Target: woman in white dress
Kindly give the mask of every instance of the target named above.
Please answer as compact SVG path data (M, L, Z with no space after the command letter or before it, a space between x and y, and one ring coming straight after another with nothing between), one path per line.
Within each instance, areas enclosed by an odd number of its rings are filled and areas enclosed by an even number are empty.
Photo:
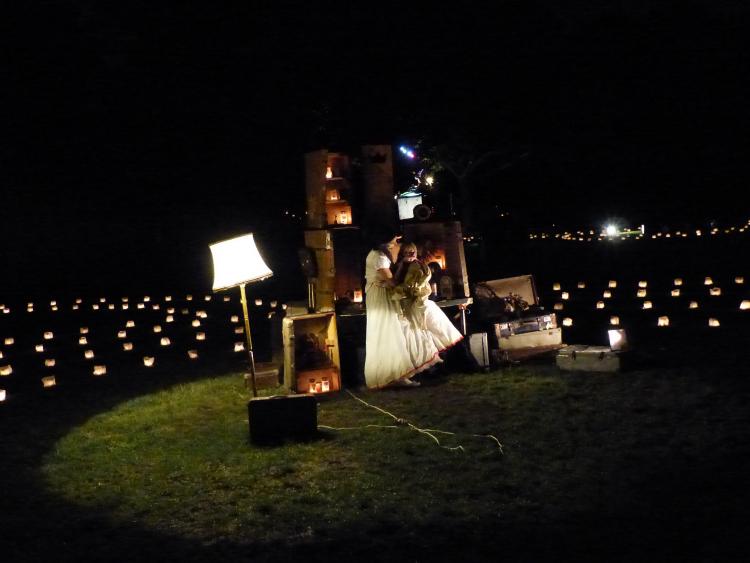
M419 383L410 379L415 374L430 367L441 360L437 354L437 350L425 336L426 332L417 333L402 313L400 303L392 298L394 281L390 267L398 254L400 247L397 236L390 236L384 241L378 241L367 257L365 270L366 282L366 337L365 378L368 388L381 388L389 385L410 386L418 386Z
M421 256L417 259L417 246L411 243L403 246L402 251L403 257L399 264L393 298L401 302L403 312L417 338L421 337L422 332L426 333L433 348L441 353L461 341L463 337L450 320L435 302L429 299L431 292L430 282L431 272L428 264L434 257L426 246Z

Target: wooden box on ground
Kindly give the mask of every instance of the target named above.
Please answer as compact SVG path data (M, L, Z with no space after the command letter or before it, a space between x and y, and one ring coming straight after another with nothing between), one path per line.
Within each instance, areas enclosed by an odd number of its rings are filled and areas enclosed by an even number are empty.
M314 313L283 318L282 324L282 335L284 347L284 386L294 392L305 393L309 392L320 393L339 391L341 387L340 367L340 356L335 313Z
M558 351L556 358L556 364L560 369L568 371L609 372L616 372L621 370L621 353L617 351L613 351L609 347L603 346L569 345L562 348Z

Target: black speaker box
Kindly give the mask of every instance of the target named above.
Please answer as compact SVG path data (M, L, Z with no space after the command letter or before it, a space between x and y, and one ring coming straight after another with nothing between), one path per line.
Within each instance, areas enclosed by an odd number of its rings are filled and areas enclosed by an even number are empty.
M311 395L302 394L296 395L253 398L248 403L248 409L250 440L253 444L262 445L268 445L280 443L287 440L312 440L317 434L317 400Z

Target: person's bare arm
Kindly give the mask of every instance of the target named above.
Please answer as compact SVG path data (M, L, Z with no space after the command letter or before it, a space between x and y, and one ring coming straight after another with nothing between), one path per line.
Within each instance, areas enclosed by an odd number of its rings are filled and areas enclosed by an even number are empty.
M392 272L389 268L382 268L377 270L378 281L378 285L382 287L394 287L394 280Z

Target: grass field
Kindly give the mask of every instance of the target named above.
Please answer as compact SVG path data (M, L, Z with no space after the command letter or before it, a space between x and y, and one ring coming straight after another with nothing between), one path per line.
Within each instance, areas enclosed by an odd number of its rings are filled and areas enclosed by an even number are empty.
M360 398L418 426L457 433L438 436L446 447L463 446L463 452L441 448L429 437L402 425L391 429L391 418L343 393L320 399L318 424L351 430L322 430L316 441L264 449L249 445L246 404L249 397L239 374L209 377L141 379L128 385L104 381L76 389L56 389L27 403L6 403L2 410L2 490L0 521L4 561L119 560L201 561L206 560L327 560L435 561L648 560L734 561L744 559L750 453L750 384L735 357L718 361L688 362L668 368L641 367L621 374L564 373L544 363L479 374L436 376L417 389L354 393ZM493 434L503 443L503 454L492 439L473 435Z

